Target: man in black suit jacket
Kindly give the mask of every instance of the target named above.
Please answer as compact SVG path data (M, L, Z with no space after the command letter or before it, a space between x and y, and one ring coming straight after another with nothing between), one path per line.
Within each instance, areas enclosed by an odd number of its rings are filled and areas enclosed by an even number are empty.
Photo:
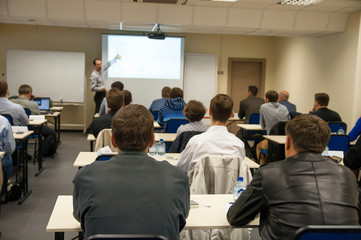
M329 103L329 95L325 93L316 93L315 96L315 101L311 112L309 113L316 115L322 119L327 122L340 122L342 121L340 115L336 112L329 109L327 107Z
M153 124L154 119L152 115L144 106L132 104L120 109L115 115L112 121L112 133L111 138L112 144L121 151L117 155L106 161L97 161L79 170L74 179L73 205L74 209L73 215L80 222L86 238L96 234L151 234L162 235L170 239L179 239L179 232L184 228L190 208L190 190L186 173L182 170L165 161L160 162L147 155L148 147L154 143Z
M263 98L261 98L257 97L258 89L256 86L248 86L247 98L241 101L240 100L240 105L238 113L239 118L242 119L245 117L245 123L248 124L250 119L250 115L253 113L259 113L260 106L265 102Z

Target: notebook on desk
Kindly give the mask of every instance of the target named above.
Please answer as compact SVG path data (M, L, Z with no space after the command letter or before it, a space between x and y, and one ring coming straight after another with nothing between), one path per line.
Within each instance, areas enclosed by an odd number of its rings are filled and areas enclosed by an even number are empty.
M40 113L42 114L46 114L50 112L50 98L44 97L40 97L38 98L34 98L34 100L33 101L37 103L39 107Z

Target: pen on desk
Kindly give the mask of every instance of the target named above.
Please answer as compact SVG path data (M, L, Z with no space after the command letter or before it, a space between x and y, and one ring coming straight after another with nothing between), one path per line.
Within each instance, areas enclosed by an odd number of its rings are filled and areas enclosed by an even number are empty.
M234 202L229 202L229 204L234 204Z

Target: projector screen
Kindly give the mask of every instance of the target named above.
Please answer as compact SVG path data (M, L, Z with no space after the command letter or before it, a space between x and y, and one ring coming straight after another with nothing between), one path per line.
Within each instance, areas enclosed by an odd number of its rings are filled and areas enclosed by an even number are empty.
M121 81L124 85L124 89L128 90L132 93L133 103L141 104L148 108L153 100L161 97L161 89L165 86L183 88L184 49L184 38L180 37L168 37L164 40L158 40L150 39L146 36L116 35L102 34L102 60L103 64L113 59L118 53L122 58L116 61L104 74L105 83L108 90L114 81Z

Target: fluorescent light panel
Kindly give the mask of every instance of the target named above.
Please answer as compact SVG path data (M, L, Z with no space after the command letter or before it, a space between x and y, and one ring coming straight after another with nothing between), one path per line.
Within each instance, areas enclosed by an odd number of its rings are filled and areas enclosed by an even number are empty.
M280 2L277 4L286 5L302 5L306 6L309 5L316 4L323 1L324 0L284 0Z

